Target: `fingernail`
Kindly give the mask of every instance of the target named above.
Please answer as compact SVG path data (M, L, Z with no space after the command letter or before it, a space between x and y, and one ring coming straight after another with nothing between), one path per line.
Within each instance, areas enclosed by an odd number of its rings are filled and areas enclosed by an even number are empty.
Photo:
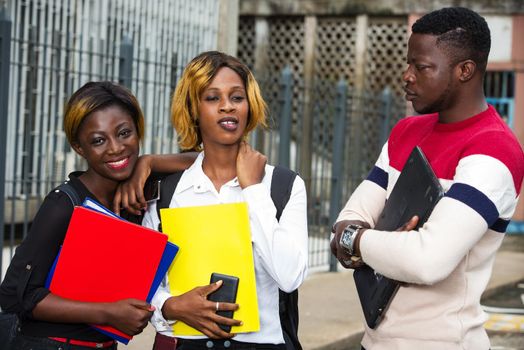
M224 282L221 280L220 280L216 282L216 285L220 285Z

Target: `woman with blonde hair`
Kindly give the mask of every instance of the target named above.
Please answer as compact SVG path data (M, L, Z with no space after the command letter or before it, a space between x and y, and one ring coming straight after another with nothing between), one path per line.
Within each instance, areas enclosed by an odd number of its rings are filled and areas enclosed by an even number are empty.
M303 180L296 175L293 183L290 198L279 220L275 219L276 209L270 195L271 184L274 167L266 164L266 157L251 148L246 141L248 134L258 126L266 126L266 105L262 97L257 83L249 69L236 58L217 51L210 51L198 55L187 65L177 86L172 100L171 119L179 137L179 144L182 149L201 151L196 160L182 175L170 203L169 207L179 207L239 202L247 202L251 229L260 323L259 332L232 334L221 329L219 325L238 326L242 321L216 315L217 307L222 311L238 309L239 305L231 303L216 303L206 299L207 295L222 287L219 283L199 287L179 296L171 296L167 280L159 289L152 302L156 309L151 320L156 329L155 350L172 349L176 341L179 350L217 348L246 349L285 349L284 337L279 318L279 289L289 292L299 288L307 272L307 239L306 194ZM185 337L173 334L172 325L177 319L202 332L205 336ZM145 214L143 225L157 229L159 220L154 203Z

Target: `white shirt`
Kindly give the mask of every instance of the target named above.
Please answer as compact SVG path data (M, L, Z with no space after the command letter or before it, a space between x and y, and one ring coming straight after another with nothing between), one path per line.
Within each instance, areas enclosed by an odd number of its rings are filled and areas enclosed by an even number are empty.
M224 184L218 193L209 178L203 173L202 164L204 156L203 151L189 169L184 172L178 184L169 206L170 208L191 206L241 202L246 202L248 206L253 249L260 322L260 331L235 335L234 340L245 342L279 344L284 343L279 316L279 289L289 292L299 288L307 273L308 258L307 205L305 186L303 181L299 176L295 178L289 200L283 211L279 222L276 218L276 209L270 195L271 180L274 166L265 165L265 175L262 182L242 189L236 178ZM164 335L175 336L172 331L173 322L165 320L161 312L164 303L171 295L166 277L151 301L156 308L151 322L157 331ZM157 229L159 221L155 203L149 206L143 220L143 225L150 228ZM181 336L181 338L206 338L203 336Z

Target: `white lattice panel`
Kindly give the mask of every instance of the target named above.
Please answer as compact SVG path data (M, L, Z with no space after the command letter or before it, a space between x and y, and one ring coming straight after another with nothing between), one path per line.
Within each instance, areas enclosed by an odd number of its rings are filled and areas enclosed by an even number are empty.
M254 17L250 16L243 16L239 18L238 45L238 50L237 57L251 69L253 69L255 61L255 50L256 46L255 39L255 22Z
M407 42L407 24L405 18L375 18L370 20L367 32L368 39L366 63L366 90L372 92L377 92L382 91L387 85L391 88L393 92L399 95L403 95L402 86L402 73L406 66Z
M355 34L356 30L355 21L353 17L327 17L318 19L316 35L315 58L315 78L335 82L341 79L346 79L351 87L354 84L355 68L355 42L356 38Z

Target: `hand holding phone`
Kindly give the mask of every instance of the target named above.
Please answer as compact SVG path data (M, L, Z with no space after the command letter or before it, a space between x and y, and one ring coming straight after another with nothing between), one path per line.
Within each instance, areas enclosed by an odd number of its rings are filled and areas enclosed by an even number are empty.
M218 302L235 303L238 288L239 278L235 276L228 275L217 273L212 273L210 283L215 283L221 280L223 281L221 287L212 293L207 296L208 300ZM229 318L233 318L234 311L219 310L215 312L221 316ZM226 332L230 333L231 326L219 324L219 327Z

